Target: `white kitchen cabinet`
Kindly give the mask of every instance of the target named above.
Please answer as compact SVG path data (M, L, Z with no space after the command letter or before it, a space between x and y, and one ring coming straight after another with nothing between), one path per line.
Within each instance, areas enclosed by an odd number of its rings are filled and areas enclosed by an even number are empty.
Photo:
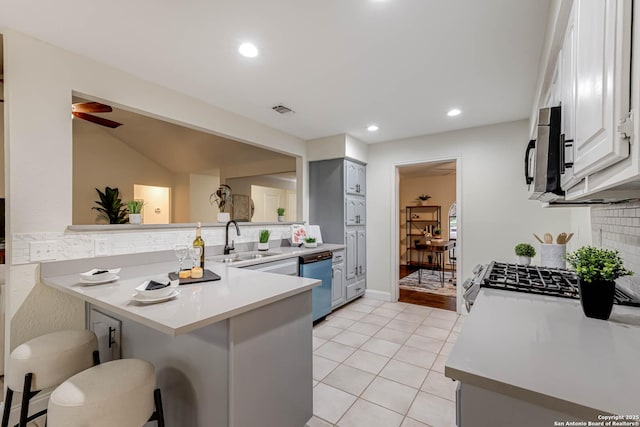
M357 275L362 276L366 274L366 233L364 229L359 229L361 230L357 230L357 266L356 264L357 270Z
M345 271L347 280L355 278L357 271L358 260L357 259L357 231L354 229L350 230L347 230L345 234L346 254L346 262Z
M332 308L336 307L344 303L346 299L345 274L344 267L344 263L340 263L332 265Z
M346 192L349 194L365 195L366 179L366 169L365 165L355 162L349 160L345 160L345 170Z
M576 92L575 99L575 133L573 173L578 179L599 171L628 157L629 153L629 140L617 130L619 121L627 117L629 110L631 0L578 0L574 2L575 12L575 77Z
M121 354L120 340L122 326L120 320L105 314L92 307L88 311L88 329L94 332L97 338L100 362L103 363L121 358Z
M357 204L358 200L354 197L348 196L345 199L345 225L357 225Z

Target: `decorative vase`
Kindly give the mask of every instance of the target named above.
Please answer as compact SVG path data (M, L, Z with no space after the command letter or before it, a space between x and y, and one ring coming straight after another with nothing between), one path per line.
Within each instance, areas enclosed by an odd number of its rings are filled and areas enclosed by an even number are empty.
M518 258L517 262L519 265L528 266L531 264L531 257L525 256L518 256Z
M129 223L132 224L141 224L142 222L142 215L140 214L131 214L131 213L128 215L129 219Z
M230 213L226 212L221 212L217 214L217 221L226 223L227 222L230 220Z
M284 222L285 218L285 216L283 215L279 215L278 218L278 222Z
M579 280L580 300L584 314L588 317L598 319L607 320L611 313L613 307L615 292L615 281L607 281L603 280L590 282L586 282Z
M267 251L269 248L269 242L261 243L260 241L257 246L259 251Z

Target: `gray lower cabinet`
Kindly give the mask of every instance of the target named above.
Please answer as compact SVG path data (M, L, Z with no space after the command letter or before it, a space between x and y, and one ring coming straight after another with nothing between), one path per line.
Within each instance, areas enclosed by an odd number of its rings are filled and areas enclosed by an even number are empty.
M366 165L349 159L340 158L309 162L309 215L310 223L320 225L325 243L346 244L342 268L343 274L339 279L335 278L337 263L334 258L334 277L332 293L332 307L334 308L363 294L366 289L366 232L365 228L366 218L366 199L365 195L366 179Z
M344 263L333 264L332 277L332 308L343 304L346 300L345 274L344 269Z

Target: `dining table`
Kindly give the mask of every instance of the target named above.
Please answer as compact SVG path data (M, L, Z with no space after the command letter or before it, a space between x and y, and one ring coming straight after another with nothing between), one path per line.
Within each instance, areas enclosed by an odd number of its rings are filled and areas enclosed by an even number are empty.
M455 247L456 242L451 240L428 240L424 243L417 243L414 248L418 251L419 263L420 266L418 276L418 283L421 283L422 275L422 266L424 263L425 254L429 252L436 254L437 262L440 268L440 279L441 287L444 287L445 271L445 252Z

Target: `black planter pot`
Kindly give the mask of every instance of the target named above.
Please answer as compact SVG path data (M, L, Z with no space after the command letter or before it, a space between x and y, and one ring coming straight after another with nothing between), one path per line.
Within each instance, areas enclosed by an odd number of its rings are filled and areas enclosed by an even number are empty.
M579 285L581 305L586 316L592 318L607 320L611 313L614 301L615 289L615 281L602 281L584 282L580 280Z

